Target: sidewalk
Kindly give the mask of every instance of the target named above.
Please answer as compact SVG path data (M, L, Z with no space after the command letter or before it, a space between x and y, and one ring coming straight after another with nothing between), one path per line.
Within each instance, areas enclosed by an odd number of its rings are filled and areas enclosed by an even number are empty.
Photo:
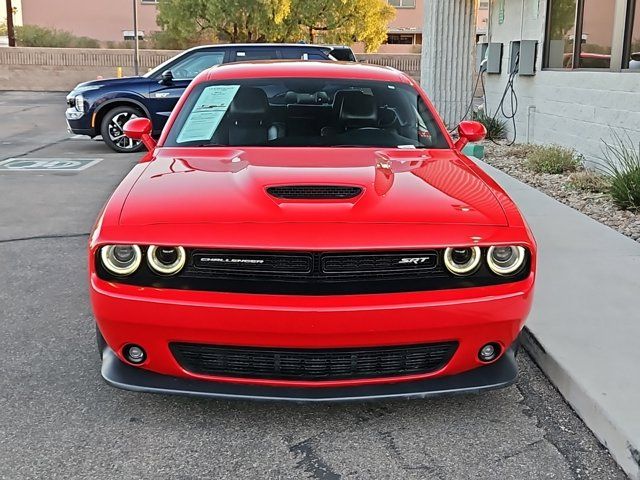
M524 345L569 403L632 479L640 480L640 244L628 238L478 160L479 165L492 175L509 193L519 206L534 232L539 248L538 274L534 306L528 322Z

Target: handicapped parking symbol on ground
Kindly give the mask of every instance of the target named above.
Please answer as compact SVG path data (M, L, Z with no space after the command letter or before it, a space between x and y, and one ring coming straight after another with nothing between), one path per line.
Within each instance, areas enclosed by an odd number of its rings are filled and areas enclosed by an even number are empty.
M80 171L91 167L100 162L102 158L76 158L72 159L58 158L10 158L0 162L0 170L5 171Z

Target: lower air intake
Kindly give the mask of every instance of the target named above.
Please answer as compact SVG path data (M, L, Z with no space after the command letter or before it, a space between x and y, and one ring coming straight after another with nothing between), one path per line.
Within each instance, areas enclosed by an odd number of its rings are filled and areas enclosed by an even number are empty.
M339 380L399 376L429 373L438 370L447 364L457 348L457 341L416 345L367 348L321 349L295 349L232 347L201 344L175 343L170 344L170 349L178 362L185 370L198 374L216 376L291 380Z

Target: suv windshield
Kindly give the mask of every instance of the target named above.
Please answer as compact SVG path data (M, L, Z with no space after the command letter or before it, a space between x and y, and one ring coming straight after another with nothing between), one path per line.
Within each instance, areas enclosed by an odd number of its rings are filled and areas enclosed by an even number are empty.
M446 139L429 109L414 88L407 84L375 81L344 79L286 78L265 78L202 83L196 86L187 99L168 135L165 146L270 146L285 147L308 146L345 147L369 146L393 148L449 148Z

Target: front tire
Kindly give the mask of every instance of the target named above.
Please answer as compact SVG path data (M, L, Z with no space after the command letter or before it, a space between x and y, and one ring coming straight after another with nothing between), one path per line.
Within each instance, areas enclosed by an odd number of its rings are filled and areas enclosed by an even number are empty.
M124 125L128 120L144 116L140 111L133 107L129 106L120 106L107 111L102 120L100 131L105 144L118 153L134 153L143 150L144 146L141 141L135 141L126 137L123 129Z

